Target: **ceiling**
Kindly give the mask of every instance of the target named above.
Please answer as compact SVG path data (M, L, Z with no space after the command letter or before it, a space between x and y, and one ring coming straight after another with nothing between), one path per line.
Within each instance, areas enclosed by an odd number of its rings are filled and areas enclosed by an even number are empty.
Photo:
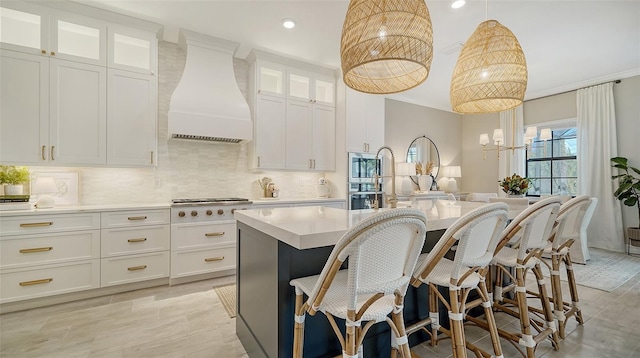
M518 39L526 56L529 78L525 99L533 99L608 81L640 75L640 0L616 1L566 1L548 0L468 1L462 9L450 9L450 0L426 0L433 26L434 42L434 54L430 75L423 84L411 90L387 97L451 112L449 86L452 72L461 46L486 17L497 20L511 30ZM340 68L339 48L342 26L349 2L345 0L231 1L194 0L72 0L77 2L148 20L164 25L164 40L177 42L179 27L241 43L235 57L244 59L253 47L319 64ZM282 18L294 18L298 26L289 31L281 26Z

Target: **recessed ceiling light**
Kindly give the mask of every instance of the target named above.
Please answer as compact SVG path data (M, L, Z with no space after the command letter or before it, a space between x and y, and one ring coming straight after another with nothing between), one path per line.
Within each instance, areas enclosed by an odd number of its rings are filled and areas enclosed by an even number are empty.
M457 9L463 7L465 4L466 3L465 0L456 0L452 2L451 7L452 8Z
M294 19L286 18L282 20L282 24L285 28L290 29L294 28L295 26L295 21Z

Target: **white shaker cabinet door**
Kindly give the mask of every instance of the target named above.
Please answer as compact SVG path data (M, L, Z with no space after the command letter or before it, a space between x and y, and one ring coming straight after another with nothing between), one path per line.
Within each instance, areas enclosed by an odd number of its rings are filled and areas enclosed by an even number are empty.
M155 76L113 69L108 69L107 123L107 163L111 165L140 166L152 166L156 164L157 142L157 77Z
M106 164L106 67L84 64L65 60L51 59L51 87L50 94L51 98L50 129L51 133L50 162L54 164Z
M313 143L313 169L323 171L327 170L331 171L335 170L335 136L335 108L325 106L315 105L313 109L313 126L311 142Z
M312 157L311 153L312 141L311 135L312 129L312 125L311 118L313 109L311 103L304 101L300 101L288 100L286 114L286 169L307 170L312 169Z
M262 95L257 95L257 102L255 132L255 144L256 158L255 167L261 169L281 169L285 168L285 98Z
M385 100L384 96L363 93L347 88L345 101L346 111L346 150L349 152L356 152L375 153L380 147L384 145Z
M0 76L1 87L0 92L0 162L4 163L29 164L44 164L48 158L49 138L49 58L38 55L28 54L6 50L0 50L1 57Z

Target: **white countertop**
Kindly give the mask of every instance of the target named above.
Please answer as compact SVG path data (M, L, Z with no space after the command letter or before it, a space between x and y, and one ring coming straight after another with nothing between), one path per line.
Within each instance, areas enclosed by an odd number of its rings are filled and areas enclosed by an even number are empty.
M253 203L257 205L266 204L288 204L305 203L309 203L338 202L346 202L346 199L336 198L302 198L298 199L290 198L262 198L260 199L250 199Z
M315 206L307 207L256 209L239 211L235 211L235 218L239 221L279 240L297 249L306 249L334 245L348 229L377 211L371 209L361 210L348 210ZM476 208L488 204L474 202L439 200L423 200L412 203L414 207L421 209L427 216L427 231L446 229L461 216ZM520 212L516 210L509 212L509 219L513 218ZM382 208L378 211L394 210Z
M87 212L101 212L110 211L133 210L162 209L167 209L171 207L171 203L156 203L154 204L122 204L100 205L84 205L64 206L60 206L47 209L36 209L34 208L26 210L16 210L0 211L0 217L8 216L31 215L61 214L65 214Z

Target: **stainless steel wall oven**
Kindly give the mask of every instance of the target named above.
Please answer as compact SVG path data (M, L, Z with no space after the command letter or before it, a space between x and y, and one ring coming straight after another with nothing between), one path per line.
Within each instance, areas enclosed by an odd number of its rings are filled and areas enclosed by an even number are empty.
M374 201L376 184L374 183L375 179L376 168L379 176L378 185L378 199L380 207L383 207L384 197L382 190L382 157L376 160L374 154L358 153L349 153L348 158L348 171L349 175L348 190L348 202L350 210L369 209L372 207Z

